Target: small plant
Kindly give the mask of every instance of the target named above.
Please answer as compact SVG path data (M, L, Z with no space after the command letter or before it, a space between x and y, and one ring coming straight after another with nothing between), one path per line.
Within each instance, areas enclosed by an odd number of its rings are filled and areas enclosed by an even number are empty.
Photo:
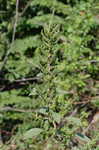
M93 123L96 114L98 114L99 104L99 76L98 78L99 70L99 51L98 53L99 45L98 33L99 31L99 24L97 19L98 11L98 1L91 0L84 1L86 0L66 0L68 1L60 0L38 0L29 1L25 0L24 2L19 1L17 21L17 26L15 26L16 11L15 13L16 1L12 0L6 2L1 0L0 11L0 36L1 40L0 45L0 119L1 149L3 150L7 149L24 150L41 150L45 149L48 150L52 149L59 150L66 150L64 149L73 150L98 150L99 141L98 143L99 136L98 133L98 121ZM13 25L16 29L12 45Z

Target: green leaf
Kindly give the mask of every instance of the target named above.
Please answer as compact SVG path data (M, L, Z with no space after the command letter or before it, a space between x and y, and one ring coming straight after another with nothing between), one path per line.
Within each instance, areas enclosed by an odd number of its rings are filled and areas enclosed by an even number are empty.
M48 108L41 108L37 111L39 114L46 115L48 114Z
M80 126L81 126L81 120L79 118L73 117L67 117L67 121L75 125Z
M62 116L58 113L52 111L52 117L53 119L56 123L60 123Z
M38 136L43 130L39 128L33 128L29 130L24 134L24 139L28 139Z
M91 104L93 104L97 107L99 108L99 96L95 96L95 98L94 96L91 102L93 103Z
M75 136L76 140L81 144L86 144L86 143L90 142L90 139L86 136L80 133L77 133Z

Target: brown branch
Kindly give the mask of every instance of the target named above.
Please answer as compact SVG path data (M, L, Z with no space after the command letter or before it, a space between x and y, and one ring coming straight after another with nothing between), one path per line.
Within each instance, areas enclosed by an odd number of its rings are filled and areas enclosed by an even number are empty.
M5 130L0 130L0 134L3 134L1 133L11 136L12 135L11 132L9 132Z
M91 102L91 100L87 100L87 101L76 102L72 103L76 105L79 104L86 104Z
M28 78L24 78L16 80L15 80L12 82L11 82L8 80L0 78L0 79L2 82L0 89L0 91L7 91L13 89L18 89L24 86L25 85L26 85L32 82L33 84L33 82L37 83L41 83L42 81L42 79L38 77L32 77Z

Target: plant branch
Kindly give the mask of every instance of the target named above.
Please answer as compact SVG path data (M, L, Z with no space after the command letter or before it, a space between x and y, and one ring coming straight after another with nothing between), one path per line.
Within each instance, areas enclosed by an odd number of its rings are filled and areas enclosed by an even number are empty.
M20 109L8 107L2 107L1 109L0 107L0 112L4 112L11 111L23 113L26 112L36 112L36 110L30 110Z
M19 17L22 17L24 13L25 13L29 6L32 1L33 0L30 0L24 8L23 10L19 15Z
M34 82L38 82L41 83L42 82L42 78L36 77L32 77L28 78L24 78L15 80L12 82L11 82L8 80L0 78L0 80L4 82L4 83L1 84L2 88L1 86L0 91L10 90L15 88L16 89L21 87L27 84L28 83ZM6 82L6 86L5 84Z
M13 45L15 38L16 29L18 20L18 12L19 4L19 0L16 0L16 9L15 22L13 28L12 41L10 47L7 52L5 56L2 64L0 70L1 71L4 67L7 61L9 55L11 51L11 49Z
M29 81L40 80L40 78L36 77L32 77L30 78L25 78L16 80L13 82L25 82Z

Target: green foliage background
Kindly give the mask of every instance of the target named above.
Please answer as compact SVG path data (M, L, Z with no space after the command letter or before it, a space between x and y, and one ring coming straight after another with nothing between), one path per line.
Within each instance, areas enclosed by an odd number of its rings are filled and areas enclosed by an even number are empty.
M82 133L83 130L86 129L89 123L88 118L94 114L99 108L99 4L98 0L31 0L25 12L24 9L28 3L28 0L23 0L19 2L19 12L17 28L16 29L15 40L13 44L11 42L12 40L13 28L15 20L15 14L16 0L0 0L0 121L1 135L5 144L2 145L2 150L13 145L19 150L38 150L49 149L62 150L66 149L71 150L78 149L98 150L99 146L96 144L99 136L98 132L92 131L92 133L88 133L89 141L85 144L75 144L75 137L78 132ZM4 60L8 51L11 51L4 66L3 64ZM76 116L71 116L75 109L77 109ZM2 132L4 130L10 133L10 135ZM66 122L63 123L65 118Z

